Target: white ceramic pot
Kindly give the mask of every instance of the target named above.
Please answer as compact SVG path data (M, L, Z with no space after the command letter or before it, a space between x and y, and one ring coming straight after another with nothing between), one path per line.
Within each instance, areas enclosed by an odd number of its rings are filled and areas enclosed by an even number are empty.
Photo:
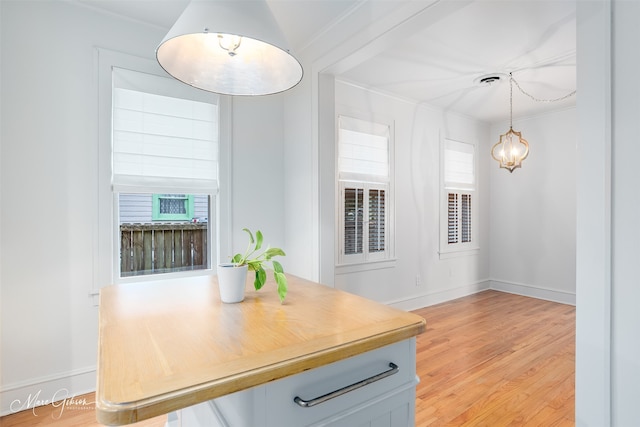
M245 289L248 265L236 266L233 264L219 264L217 270L220 295L222 302L227 303L237 303L244 300Z

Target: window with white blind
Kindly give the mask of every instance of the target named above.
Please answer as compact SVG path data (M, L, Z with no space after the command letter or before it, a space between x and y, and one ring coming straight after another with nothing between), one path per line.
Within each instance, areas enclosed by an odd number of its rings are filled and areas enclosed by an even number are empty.
M445 139L442 145L441 167L442 171L442 197L440 251L441 257L453 254L463 254L478 249L477 239L475 233L475 225L477 216L475 203L476 185L476 171L475 148L474 144Z
M112 123L111 142L112 188L114 195L114 215L117 219L116 245L119 249L118 277L173 273L209 269L211 265L215 227L209 227L209 219L213 217L218 186L218 163L219 141L217 96L208 94L204 100L192 94L192 89L173 79L151 74L115 67L112 70Z
M391 194L392 182L392 126L345 116L338 116L338 183L339 193L338 202L339 206L338 231L338 264L358 263L385 260L391 258L393 245L392 224L393 206Z

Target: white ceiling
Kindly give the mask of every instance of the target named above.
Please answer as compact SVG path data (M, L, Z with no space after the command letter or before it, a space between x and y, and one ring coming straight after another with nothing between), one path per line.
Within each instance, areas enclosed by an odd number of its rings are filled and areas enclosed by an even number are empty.
M378 20L408 5L429 15L431 4L446 5L447 13L441 13L419 28L395 32L402 35L386 45L391 47L365 55L353 55L358 59L349 62L349 66L340 68L338 78L405 98L455 111L490 122L509 120L509 92L508 73L512 72L522 89L539 100L557 99L576 89L576 0L356 0L267 0L294 53L305 49L320 37L335 35L358 10L371 21ZM148 23L168 30L187 5L189 0L74 0L78 3ZM514 85L513 94L513 118L535 115L551 109L560 109L575 105L575 95L560 102L538 102L524 95ZM490 85L478 83L478 78L497 73L502 75L501 81ZM361 23L361 28L350 28L353 37L357 31L370 31L375 22Z

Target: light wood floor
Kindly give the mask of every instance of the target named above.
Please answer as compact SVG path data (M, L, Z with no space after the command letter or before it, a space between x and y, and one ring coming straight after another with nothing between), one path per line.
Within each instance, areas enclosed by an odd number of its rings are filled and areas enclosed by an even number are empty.
M493 291L485 292L415 311L427 320L427 331L417 338L417 374L422 379L417 388L416 411L416 426L545 426L574 426L575 307ZM21 426L88 427L101 426L95 420L94 393L78 397L85 399L88 405L68 405L62 412L60 407L41 407L0 418L0 427ZM164 416L131 425L138 427L163 427L166 420Z
M487 291L471 296L415 311L426 319L427 331L417 338L417 373L421 380L417 388L416 426L570 426L574 426L575 328L575 307L493 291Z

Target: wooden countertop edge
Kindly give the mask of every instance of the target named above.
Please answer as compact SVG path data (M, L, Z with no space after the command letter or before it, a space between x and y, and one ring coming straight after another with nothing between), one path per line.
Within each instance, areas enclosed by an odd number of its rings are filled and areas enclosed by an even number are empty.
M96 417L99 422L106 425L123 425L137 422L171 412L228 394L243 390L303 372L307 370L329 364L416 336L425 331L426 327L426 320L421 321L371 337L333 347L293 359L287 360L252 370L246 373L234 375L139 401L122 403L113 403L103 400L100 396L96 395Z

